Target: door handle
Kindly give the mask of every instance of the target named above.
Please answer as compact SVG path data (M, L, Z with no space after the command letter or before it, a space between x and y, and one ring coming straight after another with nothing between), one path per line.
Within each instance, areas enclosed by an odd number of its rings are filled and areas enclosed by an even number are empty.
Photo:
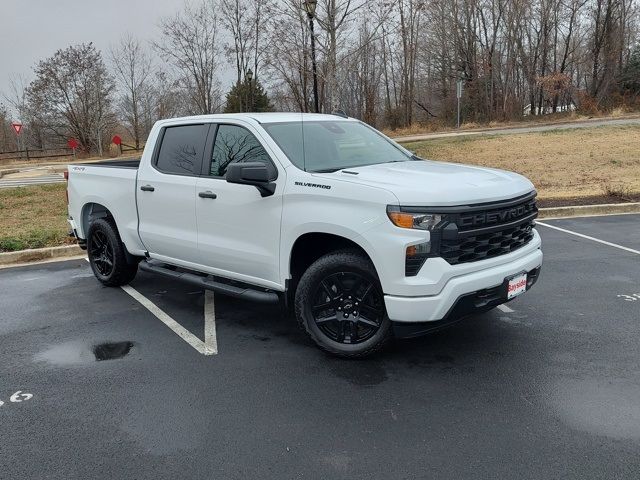
M203 191L198 194L200 198L216 199L217 197L218 196L214 193L210 191Z
M140 189L143 191L147 191L152 192L156 189L153 186L149 185L145 185L140 187Z

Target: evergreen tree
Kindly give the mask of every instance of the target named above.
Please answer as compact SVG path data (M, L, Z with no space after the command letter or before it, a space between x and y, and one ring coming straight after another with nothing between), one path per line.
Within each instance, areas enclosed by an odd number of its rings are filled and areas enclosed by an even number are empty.
M260 83L256 79L251 82L245 80L236 83L227 94L224 113L251 112L268 112L274 110L267 94Z
M620 81L623 89L635 94L640 94L640 43L635 48L630 57L627 64L624 69L621 76Z

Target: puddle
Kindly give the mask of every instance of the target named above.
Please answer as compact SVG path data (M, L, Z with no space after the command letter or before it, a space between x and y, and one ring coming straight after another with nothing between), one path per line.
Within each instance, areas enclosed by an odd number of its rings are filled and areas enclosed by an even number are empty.
M66 343L55 345L40 353L35 356L35 361L40 361L59 366L68 366L89 363L95 361L85 343L77 342L66 342Z
M556 387L555 398L550 399L555 410L565 422L574 428L598 435L603 435L619 439L640 439L640 386L631 382L611 379L563 379Z
M96 360L101 361L119 359L124 357L129 354L135 343L127 341L126 342L104 343L93 347L93 352Z
M122 358L129 354L134 344L133 342L110 342L93 345L78 341L73 341L52 346L43 352L36 354L34 358L36 361L43 362L58 366L72 366L92 363L96 361L100 361L118 359Z

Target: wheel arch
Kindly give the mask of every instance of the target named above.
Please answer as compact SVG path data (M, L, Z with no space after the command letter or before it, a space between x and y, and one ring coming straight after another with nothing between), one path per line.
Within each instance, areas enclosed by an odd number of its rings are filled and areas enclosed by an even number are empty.
M109 209L105 206L96 202L90 202L83 205L81 217L82 232L86 240L87 239L89 228L91 224L95 219L104 218L112 219L116 224L116 228L118 228L115 218Z
M82 227L85 238L85 240L88 240L88 234L91 223L97 219L103 218L112 221L115 226L116 233L123 245L127 263L132 264L138 262L140 257L134 255L129 252L123 239L120 228L115 218L109 209L100 203L91 202L84 205L82 211Z
M289 265L290 287L291 291L295 292L295 288L301 276L311 264L321 257L331 252L341 250L352 249L357 251L367 258L371 263L378 276L378 271L371 257L363 246L354 240L338 234L322 232L307 232L299 236L294 242L290 251L288 267Z

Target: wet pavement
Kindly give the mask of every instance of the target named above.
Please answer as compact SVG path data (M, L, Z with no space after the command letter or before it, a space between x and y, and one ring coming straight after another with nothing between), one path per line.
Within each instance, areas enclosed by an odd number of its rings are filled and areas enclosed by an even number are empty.
M368 360L346 361L330 357L316 349L278 307L258 305L215 296L216 355L202 355L124 290L100 287L84 260L0 270L0 478L275 478L379 478L384 479L447 478L639 478L640 453L640 255L540 226L546 256L541 278L532 291L508 304L510 311L494 310L427 337L395 343L389 350ZM203 342L205 295L195 288L141 272L131 286ZM633 249L640 249L640 215L628 215L544 222Z

